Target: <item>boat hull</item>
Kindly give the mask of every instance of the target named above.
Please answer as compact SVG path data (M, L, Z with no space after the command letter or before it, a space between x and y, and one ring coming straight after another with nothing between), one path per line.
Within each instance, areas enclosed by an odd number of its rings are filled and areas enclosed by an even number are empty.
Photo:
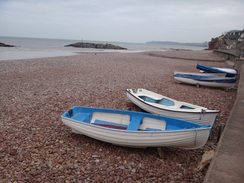
M209 76L222 77L226 77L226 74L224 73L210 73L198 72L200 73L196 72L187 72L175 71L174 74L179 74L177 73L181 74L192 75L201 76L205 75L203 76Z
M148 131L135 131L112 129L94 125L84 122L73 119L68 116L68 111L61 116L63 123L71 128L74 133L82 134L95 139L120 146L124 146L140 148L151 147L173 147L189 149L193 149L200 148L207 142L211 127L207 126L203 128L195 128L184 130L175 130L152 131L154 132ZM132 112L136 114L142 115L142 114L150 118L162 118L164 117L159 117L155 115L144 113ZM127 114L127 111L112 110L115 112ZM163 120L167 120L166 116ZM105 108L101 110L106 110Z
M236 78L234 77L220 77L218 72L216 76L212 75L214 73L199 73L193 74L195 73L187 74L183 73L185 72L174 72L174 79L179 83L184 83L193 85L210 87L219 88L229 89L235 86Z
M220 88L229 89L234 87L235 83L225 83L211 82L203 81L195 80L190 78L178 77L174 77L175 80L179 83L184 83L192 85L201 86L211 87L216 88Z
M213 126L219 112L219 110L209 110L203 107L200 108L199 111L191 112L189 111L187 112L171 110L160 107L157 105L141 100L138 96L134 95L132 90L128 89L127 90L127 98L131 101L136 105L142 109L150 113L174 118L181 119L187 121L193 122L198 124L209 125ZM153 96L148 95L150 94L147 95L151 97Z

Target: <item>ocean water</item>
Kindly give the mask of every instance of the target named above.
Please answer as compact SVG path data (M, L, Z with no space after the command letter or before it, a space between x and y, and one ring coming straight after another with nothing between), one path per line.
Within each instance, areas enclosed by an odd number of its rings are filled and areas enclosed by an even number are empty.
M66 45L78 42L82 42L83 40L76 40L54 39L31 38L9 37L0 37L0 42L11 45L15 45L17 47L0 47L0 60L10 60L21 59L42 58L49 57L66 56L75 55L80 53L89 52L126 52L131 53L135 52L156 51L165 51L175 49L199 50L205 49L205 47L184 46L180 45L169 45L138 43L113 42L107 42L91 41L85 40L83 42L103 43L107 43L116 45L127 48L127 50L120 50L98 49L84 48L64 47Z

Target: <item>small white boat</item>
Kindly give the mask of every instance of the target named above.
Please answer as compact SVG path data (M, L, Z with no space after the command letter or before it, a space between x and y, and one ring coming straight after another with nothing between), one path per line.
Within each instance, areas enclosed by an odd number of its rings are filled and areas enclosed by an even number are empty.
M202 86L220 88L228 89L233 88L237 79L236 77L229 77L219 76L219 73L190 73L186 74L185 72L174 72L174 79L179 83L184 83L198 86Z
M237 75L238 74L237 69L233 68L223 67L212 67L199 64L197 64L196 68L204 72L209 73L223 73L228 77L232 77Z
M164 96L145 89L127 89L127 96L129 100L130 100L139 107L146 111L150 113L166 116L170 117L184 120L200 124L209 125L213 126L214 123L219 112L219 110L210 110L204 107L195 105L188 103L175 100Z
M94 108L75 106L61 116L63 123L71 128L74 133L83 134L92 138L120 146L125 146L142 148L143 147L173 147L189 149L194 149L203 147L208 139L211 128L211 125L202 125L181 120L147 113L117 110L110 109Z

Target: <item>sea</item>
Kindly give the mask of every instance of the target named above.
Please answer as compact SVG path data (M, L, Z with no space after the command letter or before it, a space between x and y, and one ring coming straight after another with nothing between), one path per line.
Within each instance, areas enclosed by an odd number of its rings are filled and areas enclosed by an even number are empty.
M192 46L176 45L158 44L138 43L116 42L97 41L85 40L79 40L57 39L35 38L13 37L6 37L0 36L0 42L6 44L10 45L14 45L16 47L0 47L0 60L9 60L24 59L41 58L63 56L68 56L75 55L88 52L113 52L130 53L134 53L150 51L155 51L180 50L203 50L207 47ZM77 42L100 43L107 44L105 43L112 44L126 48L128 50L115 50L103 49L81 48L68 47L64 46Z

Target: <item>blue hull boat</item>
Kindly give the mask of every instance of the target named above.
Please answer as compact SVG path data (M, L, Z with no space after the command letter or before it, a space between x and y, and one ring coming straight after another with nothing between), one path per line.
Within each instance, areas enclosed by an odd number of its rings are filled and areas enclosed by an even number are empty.
M196 68L204 72L209 73L225 73L227 77L232 77L237 75L238 74L237 69L233 68L223 67L212 67L199 64L197 64Z
M74 133L83 134L92 138L113 144L122 146L137 147L162 147L164 146L191 149L195 149L201 147L207 142L211 127L210 125L203 125L172 118L146 113L128 111L108 109L98 108L92 108L79 106L75 106L61 116L63 123L71 128Z
M187 73L175 72L174 75L175 80L179 82L196 85L199 86L215 87L218 88L224 88L228 89L233 87L237 79L236 77L230 77L216 76L212 75L211 77L208 73L200 73L202 74L196 73L196 76L194 73L188 74Z

